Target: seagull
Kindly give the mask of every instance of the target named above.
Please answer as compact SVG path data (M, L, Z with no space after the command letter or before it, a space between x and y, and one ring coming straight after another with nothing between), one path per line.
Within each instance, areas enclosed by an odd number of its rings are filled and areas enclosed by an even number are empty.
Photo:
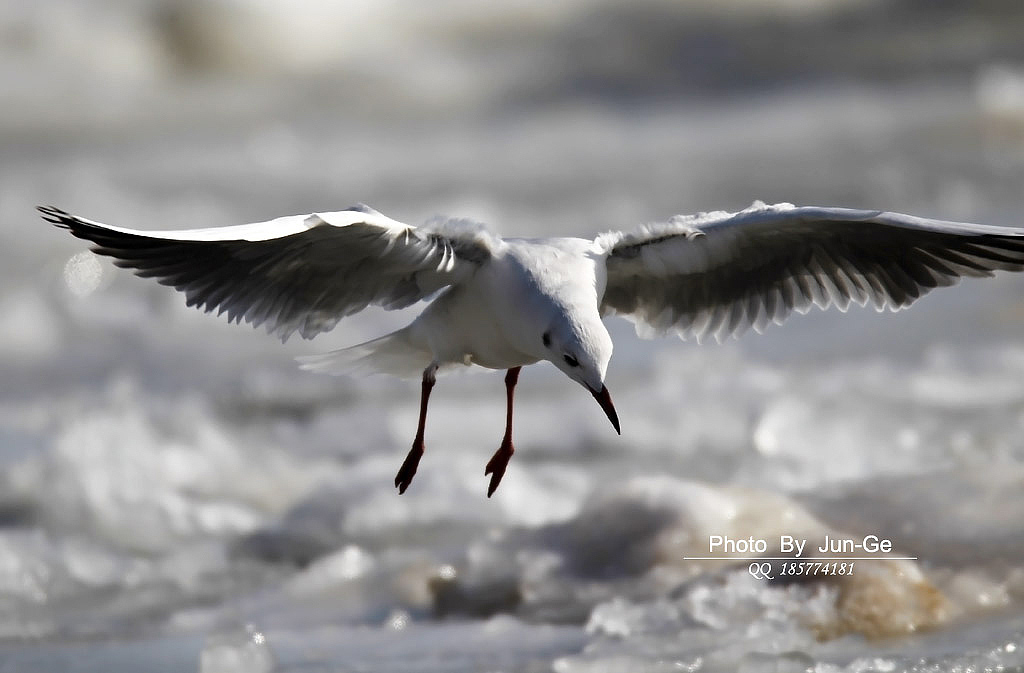
M439 218L419 228L398 222L363 204L339 211L290 216L253 224L177 231L144 231L111 226L76 216L54 207L38 207L43 218L92 243L94 253L114 257L114 263L184 292L188 304L261 327L284 340L297 331L306 340L335 327L339 320L373 304L391 310L431 300L408 326L369 342L301 359L305 369L329 373L383 373L422 380L416 438L393 482L401 495L410 486L422 456L428 401L439 371L470 365L505 371L506 421L502 442L485 467L489 497L496 491L514 451L512 432L514 392L522 366L548 361L593 395L618 434L622 429L605 380L613 344L602 318L618 314L634 322L641 336L674 333L682 337L721 339L780 323L794 312L872 304L877 311L903 309L934 288L953 285L964 276L985 277L997 270L1024 271L1024 229L942 221L888 212L757 203L738 213L714 212L677 217L628 232L614 231L593 237L501 238L475 221Z

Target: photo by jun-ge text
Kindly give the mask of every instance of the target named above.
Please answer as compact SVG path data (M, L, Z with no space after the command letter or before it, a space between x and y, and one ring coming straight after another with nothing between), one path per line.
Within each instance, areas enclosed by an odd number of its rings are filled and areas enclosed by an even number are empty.
M780 535L777 546L770 545L769 540L752 537L735 539L725 535L709 535L709 552L713 554L717 553L732 554L765 554L771 549L785 555L790 555L794 558L800 558L806 554L848 554L863 553L870 554L891 552L893 548L892 540L870 534L860 538L836 538L826 534L816 546L808 546L808 540L788 535Z

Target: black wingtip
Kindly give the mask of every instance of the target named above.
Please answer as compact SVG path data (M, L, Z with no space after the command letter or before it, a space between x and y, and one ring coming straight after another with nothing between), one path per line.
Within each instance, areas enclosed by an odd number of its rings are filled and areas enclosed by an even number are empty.
M54 206L37 206L37 210L41 215L44 220L62 228L69 228L77 219L65 211Z

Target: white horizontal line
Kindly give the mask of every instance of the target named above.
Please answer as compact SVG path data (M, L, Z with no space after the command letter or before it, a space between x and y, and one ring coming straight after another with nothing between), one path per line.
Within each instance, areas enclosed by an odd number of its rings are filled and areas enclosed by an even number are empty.
M900 556L874 556L852 557L788 557L774 556L768 557L764 556L754 557L710 556L686 556L682 560L724 560L747 561L781 560L798 561L818 560L829 561L873 560L918 560L918 557Z

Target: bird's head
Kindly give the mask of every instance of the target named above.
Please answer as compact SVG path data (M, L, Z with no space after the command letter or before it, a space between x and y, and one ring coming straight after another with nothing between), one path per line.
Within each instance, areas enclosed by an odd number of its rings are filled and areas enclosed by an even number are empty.
M570 378L586 388L598 402L617 432L621 434L618 418L604 379L613 348L612 340L599 318L593 321L562 320L557 322L542 334L541 340L545 350L545 357Z

